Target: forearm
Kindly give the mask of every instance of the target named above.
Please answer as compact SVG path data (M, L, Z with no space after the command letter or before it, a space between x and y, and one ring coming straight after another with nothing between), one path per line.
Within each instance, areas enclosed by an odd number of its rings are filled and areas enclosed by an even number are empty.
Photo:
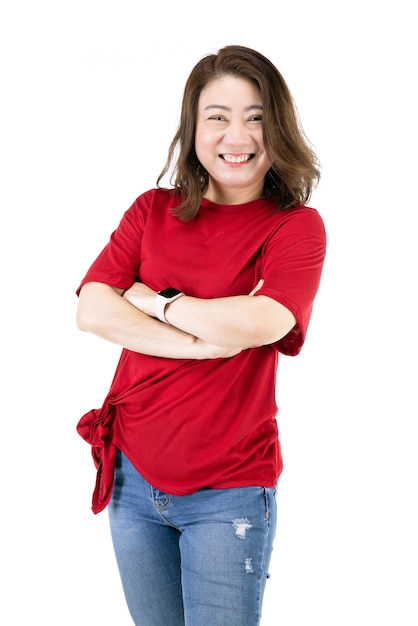
M177 359L189 358L193 359L214 358L234 355L239 351L227 353L217 346L212 346L189 333L170 325L165 324L137 309L125 299L121 297L121 291L101 283L88 283L81 288L77 312L77 324L80 330L92 333L104 339L133 351L148 355Z
M166 318L169 323L179 329L199 337L208 342L230 347L239 346L246 348L255 347L272 343L279 340L291 330L295 323L295 319L292 313L282 305L265 296L257 296L244 295L223 298L207 299L199 299L185 296L166 306Z
M256 287L247 295L208 299L195 298L185 295L167 305L165 309L165 316L168 323L183 331L200 338L206 342L228 348L247 348L270 344L280 339L292 329L296 322L294 316L286 307L266 296L253 296L264 282L260 281ZM142 283L137 282L124 295L135 307L151 316L156 316L156 292Z

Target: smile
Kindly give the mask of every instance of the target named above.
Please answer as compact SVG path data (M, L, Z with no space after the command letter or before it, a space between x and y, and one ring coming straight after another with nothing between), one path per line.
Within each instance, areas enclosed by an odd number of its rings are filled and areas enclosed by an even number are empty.
M252 154L233 155L229 154L221 154L220 157L224 160L229 163L243 163L248 161L256 155Z

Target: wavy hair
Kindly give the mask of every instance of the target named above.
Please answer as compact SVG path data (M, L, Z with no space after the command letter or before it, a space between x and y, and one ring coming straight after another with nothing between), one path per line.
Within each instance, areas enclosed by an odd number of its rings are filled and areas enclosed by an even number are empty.
M278 210L284 210L307 203L320 177L319 162L302 129L296 107L289 89L280 72L266 57L251 48L235 45L222 47L216 54L208 54L195 65L187 79L184 91L178 128L170 145L166 163L157 180L158 188L163 177L171 170L170 181L180 200L180 205L172 209L174 215L185 221L193 219L198 213L203 195L208 187L209 174L198 160L195 149L195 137L198 102L203 88L212 80L228 75L250 80L259 88L263 104L263 134L266 151L272 163L264 182L264 196L277 199Z

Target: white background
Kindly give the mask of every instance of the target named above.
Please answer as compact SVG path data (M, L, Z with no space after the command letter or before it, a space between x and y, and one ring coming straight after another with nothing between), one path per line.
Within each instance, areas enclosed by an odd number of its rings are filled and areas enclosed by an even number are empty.
M74 430L82 413L101 404L108 389L120 349L75 329L76 287L126 209L139 194L154 186L176 127L184 81L198 58L224 45L237 43L258 49L279 67L294 95L304 127L322 162L322 180L310 203L322 214L328 233L328 255L305 347L297 359L282 358L279 370L279 421L285 466L279 485L279 526L265 602L263 626L383 626L417 626L417 388L416 273L417 158L416 29L412 2L382 0L263 2L149 2L122 0L23 1L3 2L0 15L1 232L2 311L1 324L1 545L2 594L0 622L6 626L43 625L131 624L121 590L108 531L106 512L94 517L89 506L95 475L89 448Z

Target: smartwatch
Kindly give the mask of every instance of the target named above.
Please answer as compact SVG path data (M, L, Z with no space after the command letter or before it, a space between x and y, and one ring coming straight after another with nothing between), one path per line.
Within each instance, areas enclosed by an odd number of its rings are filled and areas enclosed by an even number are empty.
M156 317L161 321L167 323L165 316L165 309L168 304L176 300L184 295L180 290L170 287L158 292L157 291L156 302Z

